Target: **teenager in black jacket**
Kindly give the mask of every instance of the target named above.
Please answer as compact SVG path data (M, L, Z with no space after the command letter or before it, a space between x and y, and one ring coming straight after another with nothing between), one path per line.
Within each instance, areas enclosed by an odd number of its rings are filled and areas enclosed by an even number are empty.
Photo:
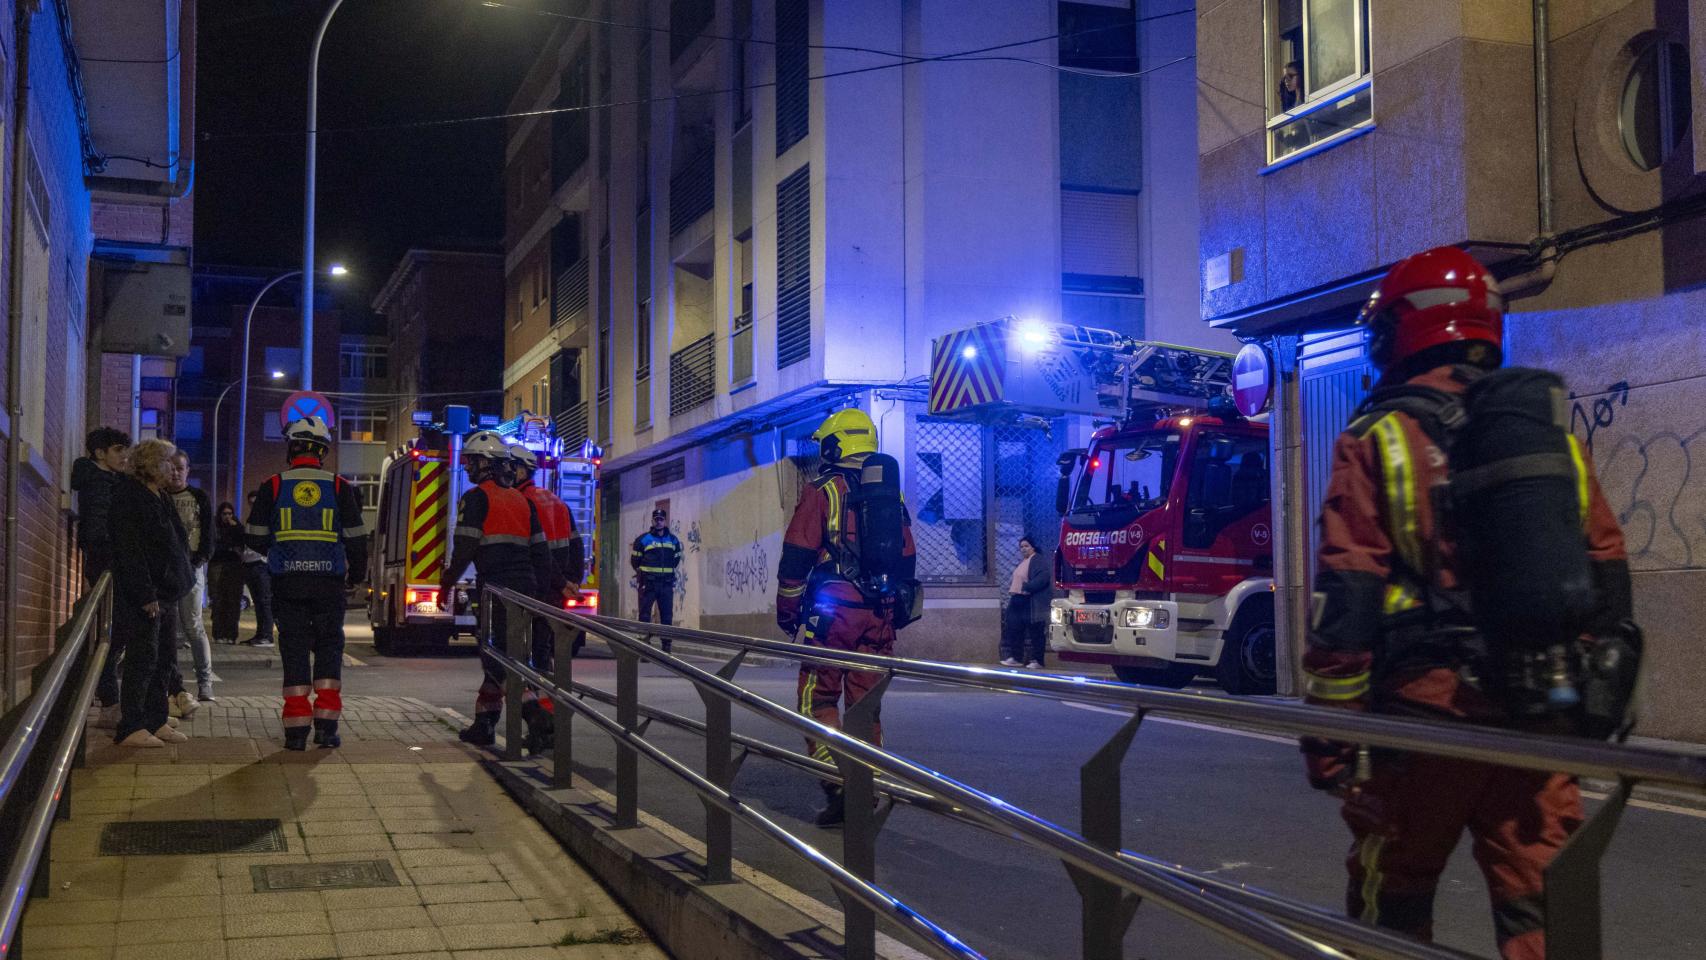
M82 570L85 584L92 587L102 573L111 569L113 549L109 519L114 485L126 469L131 441L127 434L110 427L101 427L89 432L85 442L86 456L76 459L72 469L71 488L77 494L76 509L78 517L77 543L82 556ZM99 679L96 696L103 707L103 725L110 726L116 721L119 696L118 672L119 652L115 647L107 659Z
M174 509L164 495L172 477L171 457L176 449L167 441L151 440L138 445L131 455L130 473L114 484L110 521L114 551L112 571L114 579L113 634L115 647L124 647L121 713L114 740L124 746L159 747L188 739L168 724L169 669L176 661L175 605L189 590L194 580L187 549Z

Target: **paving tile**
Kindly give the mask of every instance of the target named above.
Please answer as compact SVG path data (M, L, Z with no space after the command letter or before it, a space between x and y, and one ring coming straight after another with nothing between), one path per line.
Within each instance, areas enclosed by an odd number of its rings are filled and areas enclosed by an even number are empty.
M344 910L334 909L329 913L332 929L338 933L424 927L433 925L433 919L426 908L413 904Z
M95 947L67 947L63 948L43 947L32 944L29 951L30 960L110 960L114 948L109 946Z
M393 833L390 838L393 846L397 851L415 850L482 850L478 836L472 833L443 833L397 834Z
M260 938L318 934L330 934L332 930L324 911L316 909L307 911L270 912L249 915L237 914L227 914L224 918L224 935L227 939Z
M309 838L339 836L366 835L385 835L385 831L380 820L360 818L335 821L312 821L301 825L303 836Z
M241 894L228 894L218 899L226 915L251 915L286 912L320 911L324 908L318 891L288 891L256 893L251 891Z
M120 919L123 902L118 900L63 902L55 898L49 899L28 899L23 921L26 926L48 926L66 924L112 923Z
M553 945L563 936L559 928L563 921L551 921L536 923L530 921L519 923L484 923L447 926L439 928L446 943L454 950L469 950Z
M518 901L497 901L491 902L457 903L443 903L431 905L425 908L425 912L430 915L431 922L441 927L483 923L507 923L530 924L539 919L560 919L556 918L540 918L532 916L524 904Z
M365 854L376 852L391 852L393 848L387 835L380 833L322 837L310 837L301 842L310 856L319 856L331 854L346 855L359 859L366 859Z
M509 884L500 882L487 883L456 883L419 887L419 895L421 902L428 904L454 902L493 902L520 899Z
M559 960L558 948L550 946L532 946L517 948L466 950L454 951L453 960Z
M401 954L392 954L378 955L366 958L363 960L452 960L452 954L447 951L430 951Z
M445 866L490 865L491 863L485 851L475 851L451 849L401 850L397 857L406 867L412 870L418 867Z
M421 928L359 931L335 934L337 955L343 958L372 956L401 952L416 952L442 950L447 947L437 928Z
M197 943L190 942L139 944L120 944L113 953L113 960L227 960L228 956L226 942L221 939ZM232 960L250 960L242 955L233 952L229 954Z
M55 887L53 894L55 899L82 900L118 900L123 890L124 864L122 860L110 858L88 861L76 861L55 865L52 870L52 880Z
M231 956L237 960L316 960L340 955L331 935L321 934L267 937L251 939L234 939L227 942Z
M117 934L118 924L106 922L102 923L84 923L57 925L29 925L25 931L26 942L49 945L55 947L88 947L111 948L118 942Z
M454 866L431 866L408 869L408 876L418 886L475 883L493 883L502 881L506 878L492 865L485 863Z
M418 906L423 901L420 892L412 886L388 887L322 891L319 895L326 909L332 912L398 906Z
M222 913L222 897L188 896L182 897L137 898L123 901L118 919L122 921L141 921L165 918L216 917Z
M118 925L118 943L174 943L179 942L216 940L221 938L221 918L216 915L210 916L178 917L167 915L157 915L149 919L125 921Z

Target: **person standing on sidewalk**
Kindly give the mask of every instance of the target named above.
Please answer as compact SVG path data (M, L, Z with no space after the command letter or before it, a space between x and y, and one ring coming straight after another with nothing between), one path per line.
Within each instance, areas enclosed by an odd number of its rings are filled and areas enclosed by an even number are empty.
M546 537L550 560L547 581L539 583L538 600L559 608L567 597L576 595L584 573L584 557L570 509L556 494L533 481L540 463L533 451L518 443L510 446L516 489L534 505ZM554 741L554 707L549 697L540 697L530 685L523 693L522 708L529 729L527 750L537 753L549 749ZM536 617L531 642L531 666L549 677L554 670L555 634L549 622Z
M1052 591L1049 566L1041 557L1032 538L1027 534L1018 541L1021 558L1011 577L1007 602L1003 612L1003 627L1001 643L1002 665L1011 667L1026 666L1032 669L1042 669L1045 646L1045 634Z
M242 555L245 582L256 621L256 633L246 641L252 647L269 648L275 646L272 583L265 556L245 545ZM253 511L254 493L249 493L247 500L249 509Z
M338 748L346 586L365 577L366 531L360 496L353 484L322 468L332 443L330 430L321 418L311 417L290 423L284 432L290 468L266 480L256 492L246 529L250 548L266 554L268 571L274 577L283 669L285 749L305 751L311 722L315 742L326 748Z
M214 550L208 569L208 588L212 619L212 639L214 643L236 644L238 635L244 575L243 554L245 550L243 527L231 502L222 502L217 509L214 524Z
M438 604L448 610L456 585L471 563L476 569L476 591L481 603L493 603L483 619L491 632L480 640L482 682L476 695L474 720L458 735L462 741L479 747L495 744L495 730L504 705L505 669L489 654L490 646L508 644L506 606L487 597L483 588L488 585L503 587L533 598L550 578L550 561L545 534L536 509L529 499L515 489L509 447L496 432L480 431L470 436L462 448L463 467L472 486L458 502L452 552L440 583Z
M113 485L110 516L113 553L113 644L124 648L121 714L115 729L115 742L125 746L155 748L189 739L170 725L168 715L169 682L168 664L175 662L177 641L175 623L178 601L189 591L193 576L187 551L177 526L175 512L165 493L173 478L171 457L176 448L164 440L149 440L137 446L130 460L129 472Z
M189 590L179 602L178 629L182 638L191 648L197 684L196 698L199 702L214 700L211 645L203 619L203 610L206 606L208 566L214 552L216 532L211 501L203 491L189 485L189 458L180 448L172 458L173 478L169 488L170 498L185 531L193 579ZM185 704L179 703L182 712ZM181 699L188 700L187 693Z
M82 570L86 586L92 587L102 574L111 569L113 557L110 517L114 487L127 467L131 441L127 434L110 427L101 427L87 434L85 446L87 456L79 458L73 463L71 486L77 497L78 528L77 539L83 562ZM122 650L116 643L110 649L101 671L96 696L102 707L100 725L109 727L116 724L119 716L119 666Z
M652 512L652 527L633 542L630 564L635 572L639 598L639 621L651 623L654 607L658 623L673 625L673 607L677 572L683 553L681 541L669 529L667 512L660 507ZM662 649L668 653L672 647L668 638L662 640Z

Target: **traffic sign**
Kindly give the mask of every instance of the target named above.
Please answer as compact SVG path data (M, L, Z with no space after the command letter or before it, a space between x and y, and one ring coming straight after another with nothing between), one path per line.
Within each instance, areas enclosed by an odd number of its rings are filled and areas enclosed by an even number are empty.
M280 408L279 415L281 429L286 428L294 421L317 416L330 428L335 428L335 419L332 404L324 395L313 391L296 391L288 397Z
M1267 351L1257 344L1247 344L1237 354L1233 364L1232 379L1235 403L1240 413L1246 417L1253 417L1268 409L1273 393L1273 366Z

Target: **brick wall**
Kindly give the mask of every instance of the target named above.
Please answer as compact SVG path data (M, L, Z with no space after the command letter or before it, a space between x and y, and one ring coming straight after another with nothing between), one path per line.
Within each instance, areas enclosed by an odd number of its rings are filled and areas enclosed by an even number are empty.
M187 247L193 243L193 198L187 196L179 200L170 202L158 201L151 203L120 203L96 201L92 205L92 222L95 235L110 240Z

